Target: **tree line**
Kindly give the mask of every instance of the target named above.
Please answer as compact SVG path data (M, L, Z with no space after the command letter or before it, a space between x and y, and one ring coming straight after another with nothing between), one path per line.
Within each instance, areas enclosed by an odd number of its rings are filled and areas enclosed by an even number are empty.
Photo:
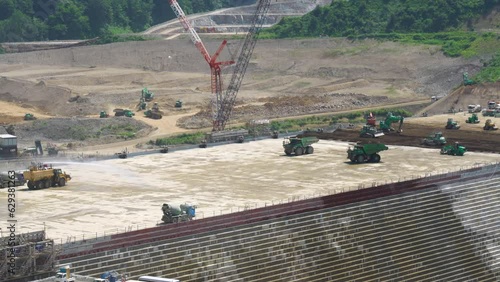
M104 34L129 33L142 31L153 25L175 18L168 0L0 0L0 42L83 39L92 38ZM256 1L246 0L177 0L186 14L198 13L228 7L250 4Z
M500 0L333 0L329 6L318 7L311 12L301 17L290 17L284 18L276 25L262 32L264 38L310 37L323 36L350 36L363 34L386 33L391 33L395 32L406 33L410 32L414 33L421 32L427 33L447 31L465 27L471 29L473 21L478 16L487 12L500 3Z

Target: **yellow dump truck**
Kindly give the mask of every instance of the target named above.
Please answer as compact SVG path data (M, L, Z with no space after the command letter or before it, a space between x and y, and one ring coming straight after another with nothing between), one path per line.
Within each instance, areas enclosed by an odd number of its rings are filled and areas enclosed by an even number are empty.
M28 188L31 189L37 189L44 188L55 187L56 185L60 187L65 186L67 182L71 180L71 175L67 174L60 169L54 168L50 165L32 165L28 171L23 171L24 178L27 182Z

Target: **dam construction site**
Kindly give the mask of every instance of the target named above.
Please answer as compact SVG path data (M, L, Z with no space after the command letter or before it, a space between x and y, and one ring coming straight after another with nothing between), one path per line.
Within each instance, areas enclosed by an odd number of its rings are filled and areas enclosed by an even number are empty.
M243 6L186 16L177 0L168 1L177 19L153 26L141 33L152 40L93 45L97 39L64 41L0 43L6 54L0 54L0 220L0 281L18 282L37 281L75 282L160 281L500 281L500 129L500 82L478 83L471 78L485 65L483 58L445 57L439 46L364 39L329 37L290 39L258 39L259 30L276 24L285 17L303 15L332 1L265 0L241 1Z

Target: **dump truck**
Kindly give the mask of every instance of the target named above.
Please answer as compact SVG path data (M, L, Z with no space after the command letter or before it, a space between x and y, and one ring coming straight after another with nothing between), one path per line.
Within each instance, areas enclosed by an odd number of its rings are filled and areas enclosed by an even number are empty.
M487 119L483 128L483 130L496 130L498 129L491 119Z
M384 132L382 131L376 130L378 129L374 126L370 125L364 125L361 130L360 133L360 137L367 138L376 138L380 137L384 135Z
M454 118L448 118L447 125L446 123L445 129L459 129L460 127L460 126L457 122L452 119Z
M314 150L314 149L311 145L318 142L319 140L318 138L314 137L304 137L300 138L296 136L291 136L293 137L286 138L283 142L283 146L285 154L289 156L295 153L296 156L299 156L303 154L313 154Z
M467 150L466 149L466 148L457 142L453 145L447 145L442 148L440 152L442 154L452 155L457 156L463 156Z
M424 139L422 141L422 145L433 146L441 146L446 144L446 139L442 134L442 132L436 132L428 136Z
M27 181L27 185L29 189L36 189L53 187L57 186L61 187L65 186L67 182L71 180L71 175L67 174L60 169L51 167L53 165L42 164L36 165L31 165L28 171L24 171L23 174L24 179Z
M475 124L480 122L476 113L473 113L471 116L466 119L466 123L471 123Z
M24 117L24 120L36 120L36 117L31 113L26 113Z
M133 117L135 115L131 110L118 108L116 109L113 110L113 111L115 114L115 116L120 116Z
M381 158L378 153L385 150L389 150L387 146L383 144L375 143L366 144L356 143L353 147L349 147L347 151L348 156L347 157L350 161L354 163L358 163L371 162L376 163L380 162Z
M150 109L146 111L145 110L144 115L147 117L153 119L160 119L162 118L162 114L160 112L154 111L151 109Z
M162 207L163 215L161 220L166 224L190 221L195 217L196 206L185 203L180 205L170 204L164 203Z

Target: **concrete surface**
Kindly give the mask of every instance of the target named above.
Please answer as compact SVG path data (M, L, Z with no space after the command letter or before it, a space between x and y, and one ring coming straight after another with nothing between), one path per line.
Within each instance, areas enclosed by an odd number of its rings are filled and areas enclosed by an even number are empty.
M54 163L55 166L61 167L74 178L66 187L31 191L24 186L16 191L16 203L17 233L44 229L44 223L49 237L64 242L71 236L77 240L93 237L107 233L154 226L162 218L161 205L166 202L171 203L189 202L198 205L197 216L201 218L279 202L287 200L328 194L363 185L370 186L375 182L382 183L389 181L454 170L480 163L490 163L500 160L500 154L468 153L463 157L441 156L438 149L426 149L396 146L390 146L388 151L381 152L382 163L354 165L347 162L346 155L348 144L344 142L322 140L315 145L315 154L296 157L286 157L283 152L280 138L239 144L233 144L203 149L196 149L153 155L88 163ZM7 189L0 189L1 205L6 207ZM0 218L7 218L7 208L1 208Z

